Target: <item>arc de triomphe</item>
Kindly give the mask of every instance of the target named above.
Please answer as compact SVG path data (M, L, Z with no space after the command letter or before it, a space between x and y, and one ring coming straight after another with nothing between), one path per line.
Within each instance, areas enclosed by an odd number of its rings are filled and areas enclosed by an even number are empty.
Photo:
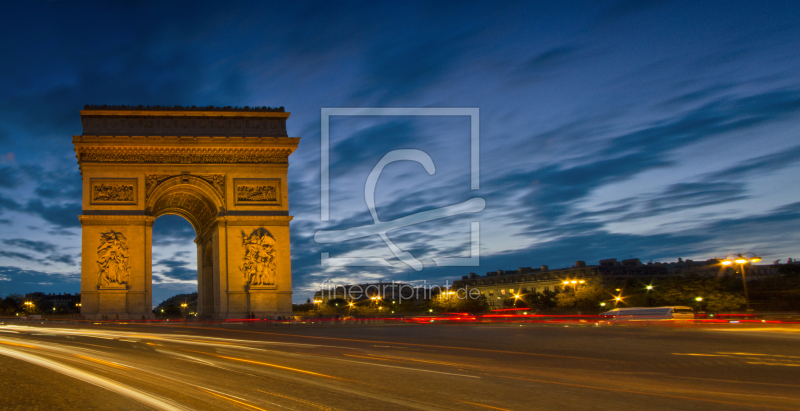
M83 134L72 137L81 173L83 186L81 290L82 313L88 318L152 319L152 225L158 217L167 214L181 215L192 224L196 232L198 287L198 314L206 318L242 318L253 312L257 318L291 314L291 272L287 176L289 155L298 147L299 138L287 136L286 121L290 114L282 109L259 108L86 106L81 115Z

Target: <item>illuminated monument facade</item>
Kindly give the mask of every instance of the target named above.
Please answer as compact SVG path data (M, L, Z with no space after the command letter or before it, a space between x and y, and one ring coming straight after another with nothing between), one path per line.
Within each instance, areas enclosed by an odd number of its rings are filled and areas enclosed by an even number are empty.
M82 312L87 318L131 319L152 318L152 225L159 216L170 214L182 216L192 224L196 232L198 287L198 315L207 318L242 318L253 312L257 318L291 314L291 270L287 173L289 156L297 147L300 138L287 137L286 122L290 114L282 109L259 108L86 106L80 113L84 132L73 139L83 183L81 294Z

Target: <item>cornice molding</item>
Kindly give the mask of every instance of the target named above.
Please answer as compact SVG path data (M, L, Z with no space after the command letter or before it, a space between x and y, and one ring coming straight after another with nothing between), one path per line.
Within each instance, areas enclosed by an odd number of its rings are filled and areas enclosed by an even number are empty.
M202 146L213 145L219 147L266 145L271 145L295 147L299 144L300 137L268 137L246 136L205 136L183 135L181 136L169 135L77 135L73 137L73 143L82 145L88 143L100 143L104 145L128 145L132 146L141 145L177 145L184 146L188 144L192 144Z
M136 106L128 105L93 105L87 104L82 111L98 111L102 112L115 111L129 112L134 111L159 112L256 112L278 112L282 113L286 111L283 106L274 108L265 106L256 106L252 107L248 106L241 107L237 106L231 106L221 107L209 105L210 106L184 106L176 105L172 106L160 105L147 106L141 105Z
M75 150L79 165L87 163L154 164L261 164L265 163L288 164L288 157L294 149L286 148L257 148L247 147L239 148L185 147L160 147L76 146Z
M131 216L127 215L123 216L107 215L81 215L78 216L82 226L95 226L100 225L104 226L109 225L119 225L142 226L152 226L155 218L151 216Z

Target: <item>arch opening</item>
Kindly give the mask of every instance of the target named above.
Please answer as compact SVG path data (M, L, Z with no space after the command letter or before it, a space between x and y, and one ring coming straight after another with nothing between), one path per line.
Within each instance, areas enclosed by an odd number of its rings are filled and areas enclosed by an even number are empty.
M170 316L172 317L197 312L198 282L199 284L197 258L198 249L194 243L195 235L195 229L188 219L178 214L165 214L156 218L153 224L152 233L152 302L156 317ZM188 304L185 309L179 305L184 302ZM164 309L163 314L159 309ZM172 300L168 299L179 296Z
M208 182L202 178L194 176L175 176L161 183L148 197L146 208L149 214L157 218L163 215L173 214L181 216L190 222L195 229L195 233L199 237L202 233L214 220L223 209L224 200L221 192Z

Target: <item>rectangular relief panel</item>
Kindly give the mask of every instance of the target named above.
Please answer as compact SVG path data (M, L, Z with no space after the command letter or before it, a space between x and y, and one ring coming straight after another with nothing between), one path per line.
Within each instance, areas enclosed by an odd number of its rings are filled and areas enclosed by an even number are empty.
M237 179L234 179L234 197L236 205L249 205L280 206L282 193L281 188L281 179Z
M136 205L138 201L138 188L137 190L138 179L134 178L91 178L90 183L91 205Z

